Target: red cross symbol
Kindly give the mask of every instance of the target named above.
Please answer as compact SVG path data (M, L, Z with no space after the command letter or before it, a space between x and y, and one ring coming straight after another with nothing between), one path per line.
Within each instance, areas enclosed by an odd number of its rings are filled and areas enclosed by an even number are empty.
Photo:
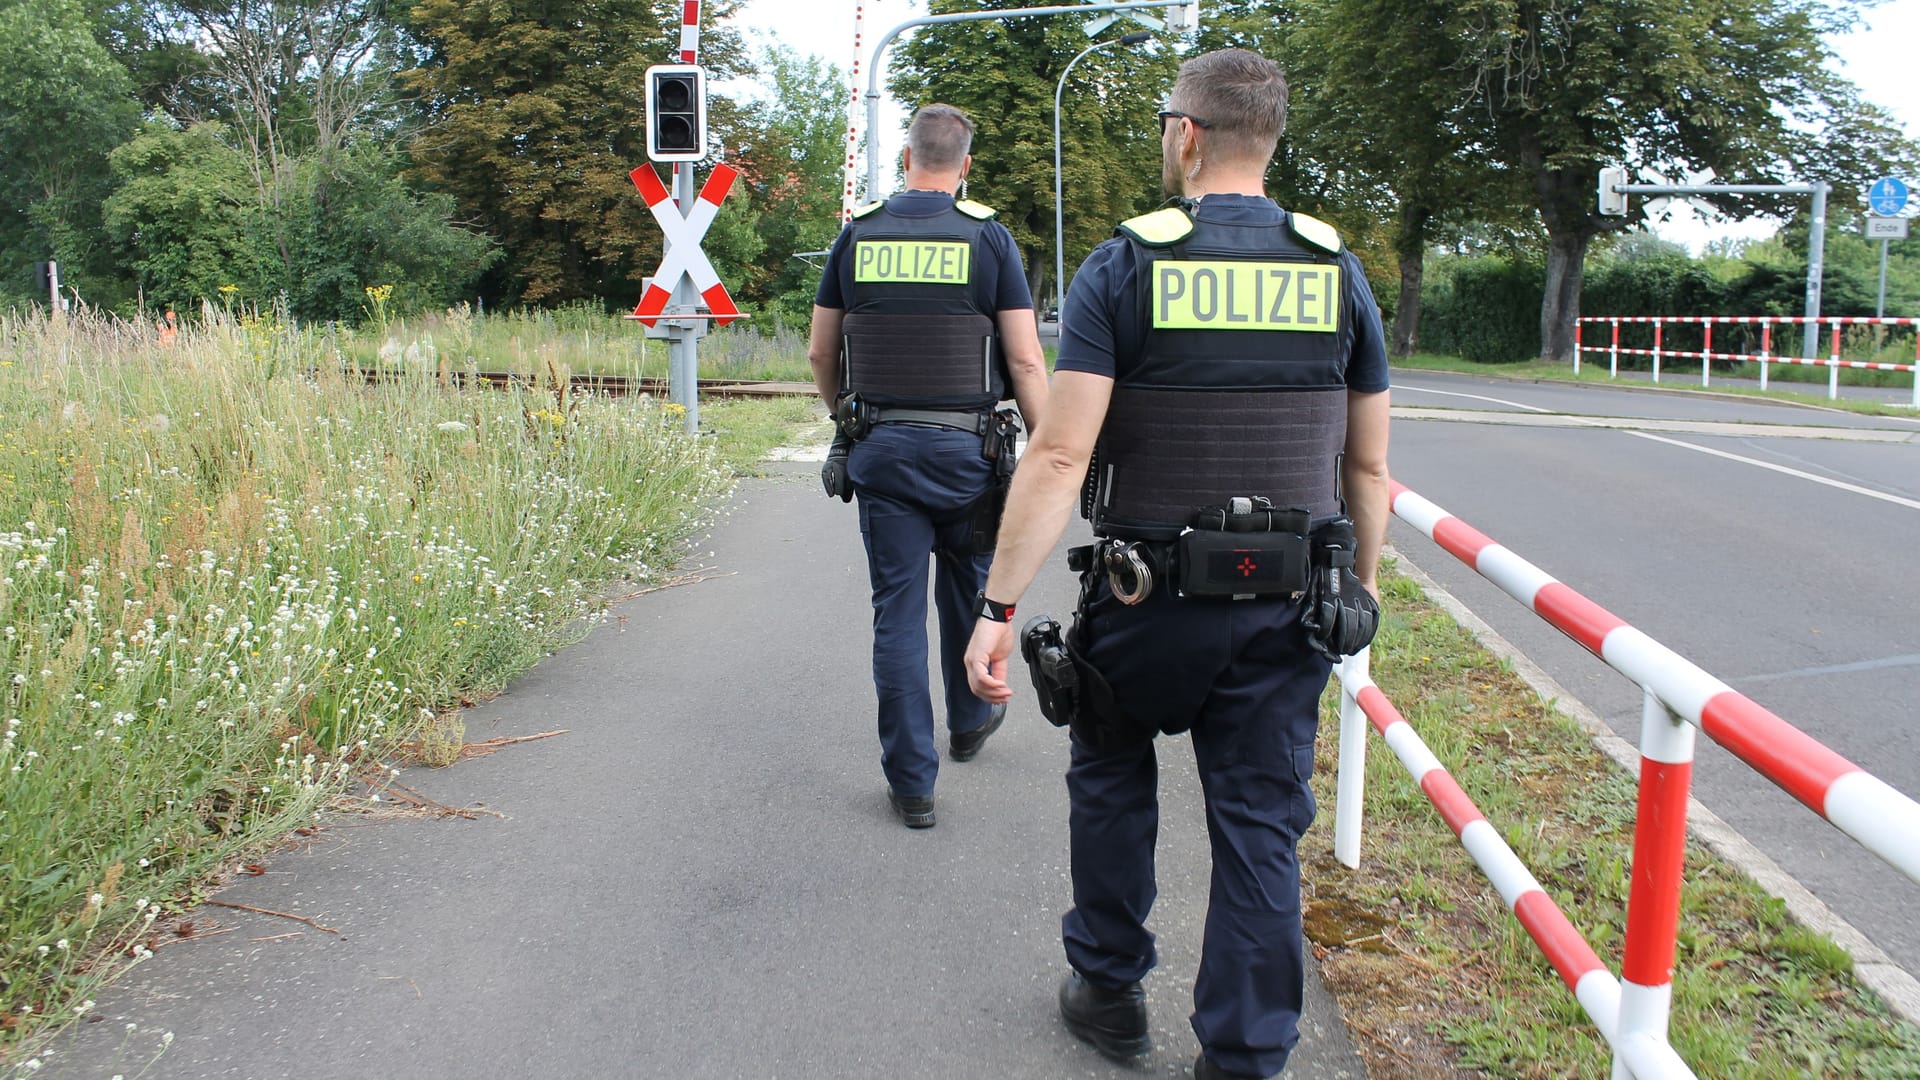
M689 277L715 318L714 325L725 326L740 314L700 244L738 173L726 164L717 164L699 193L692 210L683 217L650 163L635 169L629 174L667 238L667 249L650 285L633 312L636 318L650 328L655 325L682 276Z
M1257 562L1250 556L1244 556L1236 568L1242 573L1244 578L1250 578L1258 568Z

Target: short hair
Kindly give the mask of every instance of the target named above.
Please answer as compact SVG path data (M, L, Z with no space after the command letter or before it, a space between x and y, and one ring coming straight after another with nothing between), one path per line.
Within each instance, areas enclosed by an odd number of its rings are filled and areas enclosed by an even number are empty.
M908 130L907 141L915 166L938 169L958 169L969 154L974 125L964 112L951 105L936 103L922 107L915 113Z
M1207 122L1209 135L1208 144L1213 153L1227 159L1263 162L1271 158L1285 126L1288 88L1284 73L1274 61L1243 49L1223 49L1189 59L1181 65L1168 107Z

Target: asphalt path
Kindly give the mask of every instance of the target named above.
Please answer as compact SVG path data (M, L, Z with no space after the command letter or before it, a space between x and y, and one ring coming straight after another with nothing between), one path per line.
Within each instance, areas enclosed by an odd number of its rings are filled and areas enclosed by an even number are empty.
M1060 1028L1054 997L1065 968L1057 922L1068 904L1064 734L1043 722L1024 689L1001 731L966 765L942 761L936 828L910 832L891 815L880 770L868 660L870 605L855 509L821 495L814 464L791 463L743 484L681 584L620 602L613 620L540 664L499 698L465 713L469 742L566 730L443 769L408 768L398 782L473 816L329 814L320 832L266 858L264 875L240 878L217 899L311 919L322 926L229 908L194 911L195 936L171 942L97 999L97 1021L73 1027L39 1075L67 1077L468 1080L475 1077L1112 1078L1185 1076L1197 1049L1186 1021L1208 890L1207 836L1190 752L1184 740L1162 740L1157 930L1162 965L1147 981L1156 1050L1132 1070L1109 1065ZM1315 970L1291 1075L1359 1080L1365 1071ZM1069 611L1074 583L1057 557L1022 611ZM1306 842L1330 847L1330 807ZM164 1031L175 1039L149 1071L140 1072Z
M1746 400L1396 372L1395 405L1391 466L1396 478L1912 797L1920 793L1920 509L1920 425L1907 418L1866 418ZM1920 888L1703 736L1695 772L1695 794L1909 972L1920 972ZM1408 526L1396 521L1389 537L1402 556L1425 570L1631 743L1638 743L1642 692ZM1594 417L1626 418L1623 427L1596 427Z

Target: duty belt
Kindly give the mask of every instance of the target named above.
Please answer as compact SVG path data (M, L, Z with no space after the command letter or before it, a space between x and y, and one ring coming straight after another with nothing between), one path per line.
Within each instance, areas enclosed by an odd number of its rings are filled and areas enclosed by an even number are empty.
M991 413L982 412L925 410L906 408L869 407L868 411L871 424L894 423L908 423L929 425L969 432L984 436L992 427Z
M1158 541L1103 537L1094 544L1069 550L1069 567L1083 574L1103 568L1115 598L1131 606L1145 600L1157 586L1170 588L1178 597L1249 599L1260 597L1299 598L1308 587L1314 525L1307 510L1274 508L1263 499L1234 498L1227 507L1203 509L1176 540Z

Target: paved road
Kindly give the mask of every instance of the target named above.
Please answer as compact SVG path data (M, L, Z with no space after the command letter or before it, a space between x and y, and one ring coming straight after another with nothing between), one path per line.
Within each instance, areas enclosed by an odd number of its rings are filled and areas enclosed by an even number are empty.
M1920 496L1920 424L1905 418L1865 418L1750 401L1396 372L1395 405L1417 407L1395 424L1391 462L1396 477L1911 796L1920 790ZM1911 973L1920 971L1920 889L1703 737L1695 793ZM1395 522L1391 541L1627 738L1637 744L1642 693L1410 528ZM1549 421L1530 408L1589 417L1656 417L1683 423L1639 432ZM1418 408L1442 403L1482 411L1473 418Z
M496 701L467 713L469 741L568 729L443 771L411 769L400 780L433 800L484 811L474 819L332 817L323 831L219 899L311 917L344 937L283 919L222 909L195 917L232 932L170 945L98 1000L102 1022L79 1026L42 1076L135 1075L161 1030L177 1037L147 1078L465 1080L476 1077L1113 1078L1184 1075L1196 1049L1186 1022L1207 889L1206 839L1190 754L1182 741L1164 743L1157 930L1164 964L1147 984L1158 1048L1139 1070L1109 1067L1058 1027L1053 996L1064 969L1057 921L1068 900L1064 738L1022 700L975 762L943 765L936 829L910 833L891 816L879 767L867 659L868 587L854 509L820 496L813 464L793 464L742 487L712 539L703 580L621 603L618 620L540 664ZM1314 974L1297 1074L1331 1080L1365 1075L1334 1006ZM1058 564L1022 609L1066 612L1071 577ZM1308 841L1328 846L1330 808Z

